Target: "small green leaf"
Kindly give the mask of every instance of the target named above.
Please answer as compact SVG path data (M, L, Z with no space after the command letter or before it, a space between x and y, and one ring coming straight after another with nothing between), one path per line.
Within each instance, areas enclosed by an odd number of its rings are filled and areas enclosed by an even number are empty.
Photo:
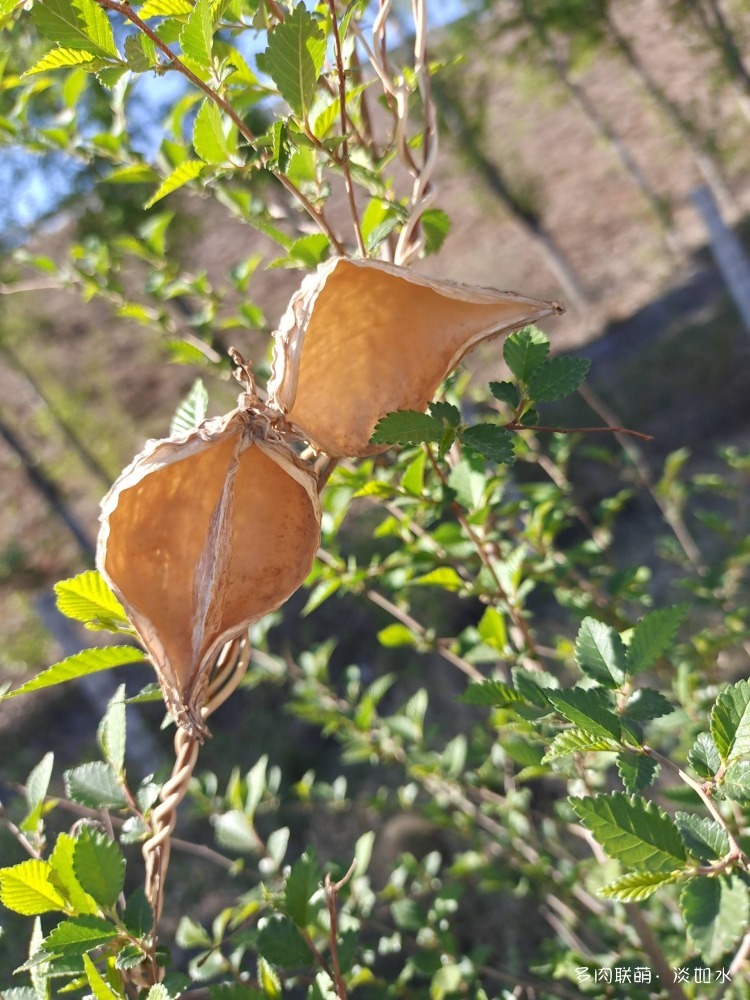
M64 773L66 793L74 801L91 808L122 808L128 804L116 771L110 764L97 761L78 766Z
M610 739L591 733L579 728L572 728L557 734L554 738L542 760L543 763L548 763L556 759L578 752L595 752L612 751L617 748Z
M172 996L163 984L156 984L151 986L145 1000L173 1000Z
M642 871L630 872L599 889L597 894L604 898L616 899L622 902L640 902L647 899L663 886L677 882L683 874L678 870L673 872L654 872Z
M606 695L601 690L576 688L567 690L545 691L546 697L562 716L579 728L595 735L620 741L621 736L621 726L617 715L612 711Z
M221 112L215 102L207 98L203 103L195 119L192 140L195 151L201 159L210 164L223 164L230 160L236 149L236 127L231 123L229 130L225 129L224 123Z
M118 930L112 923L93 915L82 915L64 921L57 925L44 941L44 950L56 955L82 955L110 941L118 935Z
M314 233L296 239L289 248L289 256L300 262L307 268L314 268L327 258L330 248L330 240L324 233Z
M257 834L250 819L242 810L235 809L222 814L217 817L215 824L215 835L218 843L225 849L235 852L257 854L262 846Z
M468 427L459 433L459 437L462 443L478 452L490 461L510 465L515 462L515 452L513 435L502 427L491 424L479 424Z
M54 761L54 756L53 752L48 752L32 770L29 775L26 782L26 800L29 817L39 817L50 783ZM31 829L36 827L36 818L31 827ZM21 829L26 829L26 820Z
M621 793L612 793L583 798L568 798L570 805L581 820L609 856L634 869L670 873L684 865L686 859L684 846L677 827L668 815L653 803Z
M195 380L184 400L179 405L172 418L169 433L170 437L181 437L191 432L201 424L206 416L208 405L208 393L201 378Z
M122 995L111 987L98 971L96 967L88 954L83 956L84 967L88 983L93 992L94 1000L122 1000Z
M101 832L88 827L83 827L75 843L73 863L75 873L81 887L103 907L108 908L115 904L124 885L125 869L125 860L117 843Z
M416 636L407 626L400 624L393 624L381 630L377 633L377 638L381 645L388 648L394 648L402 646L416 646L418 641Z
M688 761L698 775L706 779L711 779L721 767L721 759L717 748L710 734L701 732L696 739L688 754Z
M648 756L623 752L617 755L618 771L626 791L632 794L639 793L652 784L656 778L659 768L658 762Z
M446 567L440 567L410 581L411 585L428 586L433 586L447 591L456 592L465 587L464 582L453 567L448 566Z
M168 175L162 182L156 192L146 203L144 208L148 209L162 199L198 177L205 166L204 162L200 160L186 160Z
M575 659L580 670L607 688L615 688L622 684L625 678L624 668L626 652L620 636L609 626L592 618L585 618L579 629L575 645Z
M622 713L623 717L628 719L645 722L668 715L674 712L675 708L660 692L647 688L641 688L634 691L628 700Z
M416 444L433 441L439 441L443 432L442 422L427 414L412 410L403 410L390 413L385 416L378 422L370 440L374 444Z
M451 221L449 217L443 210L436 208L429 208L421 214L420 222L425 239L424 248L424 255L428 256L439 252L451 229Z
M708 861L717 860L725 856L729 851L729 840L726 831L714 820L708 817L703 817L683 812L676 812L675 821L688 852L702 861Z
M298 927L305 928L311 920L309 901L318 888L321 876L316 859L311 854L306 853L294 864L286 881L284 898L286 910L289 916Z
M268 44L265 53L265 70L272 78L281 95L293 111L303 120L307 118L315 93L325 57L326 37L316 18L306 10L303 3L298 3L291 15L273 28L268 37Z
M721 791L727 798L746 804L750 804L750 759L734 760L727 768L720 784Z
M503 652L507 644L507 630L504 617L497 608L488 605L477 625L477 631L484 644L499 652Z
M457 501L461 506L470 511L478 508L482 503L487 485L487 479L481 467L483 464L479 456L468 452L460 459L452 469L448 477L448 486L455 491Z
M505 707L523 702L523 698L513 687L500 681L492 680L487 680L480 682L472 682L461 696L460 700L467 704L492 707Z
M30 859L12 867L0 869L0 902L9 909L26 916L35 915L51 911L62 911L65 906L65 901L51 881L52 869L49 862L35 859Z
M44 55L29 69L22 74L22 78L44 72L61 68L69 68L75 66L85 66L96 61L101 58L94 53L82 49L57 47Z
M196 0L195 6L189 15L186 23L180 32L179 41L184 55L199 66L205 69L210 69L211 65L213 26L211 7L211 0Z
M129 68L136 73L142 73L154 68L157 62L155 46L152 40L145 35L140 34L128 36L125 40L124 45L125 57ZM139 11L140 16L143 12Z
M142 661L145 655L135 647L121 645L121 646L100 647L84 650L52 666L26 683L2 696L1 700L52 686L99 671L113 668L124 664Z
M520 380L526 382L538 367L543 364L549 353L549 340L540 330L533 326L529 326L511 334L506 338L503 348L503 357L511 372Z
M702 877L691 879L680 893L680 907L689 934L707 965L712 965L718 962L727 951L734 949L746 930L750 913L747 887L739 877L718 876L714 878Z
M516 385L509 381L504 381L500 382L494 381L489 383L489 389L495 399L504 403L514 409L517 407L520 400L518 389Z
M533 371L528 380L527 386L529 396L536 402L549 402L562 399L573 393L584 380L591 364L588 360L568 357L557 357L545 361Z
M270 918L259 932L257 940L258 952L268 961L279 968L306 968L314 964L314 960L306 944L293 924L284 917Z
M460 410L452 404L442 401L429 403L428 408L430 415L437 419L445 421L447 425L453 428L458 427L461 417Z
M744 679L727 687L719 694L711 714L711 734L722 761L726 763L730 760L750 755L750 681Z
M408 466L401 477L401 488L413 496L418 497L422 496L424 485L424 475L427 455L423 448Z
M57 583L54 588L57 599L58 610L65 616L84 623L88 629L114 631L130 628L124 609L106 582L98 571L93 570L84 572L72 578Z
M89 894L84 891L75 874L74 865L74 856L76 840L73 836L67 833L61 833L58 837L49 860L52 867L51 880L71 904L77 915L98 913L99 907L95 900Z
M686 605L680 605L654 611L645 616L634 627L627 652L627 668L629 673L634 674L649 668L671 647L677 630L686 613Z
M126 737L125 685L120 685L109 703L107 711L100 723L97 732L97 738L98 744L106 761L118 772L122 771L124 764Z
M154 913L153 908L146 896L143 887L138 886L129 897L123 913L123 921L130 934L138 938L143 938L153 930L154 922Z

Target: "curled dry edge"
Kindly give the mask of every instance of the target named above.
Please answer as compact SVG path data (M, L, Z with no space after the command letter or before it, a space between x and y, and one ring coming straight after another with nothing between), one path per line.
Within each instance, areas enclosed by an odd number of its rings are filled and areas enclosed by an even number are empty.
M298 456L290 442L301 437L330 457L361 457L383 449L369 443L376 423L389 412L402 409L425 409L441 382L474 346L563 309L558 303L423 277L406 268L378 261L334 258L305 279L292 299L277 331L268 404L260 404L250 384L237 409L225 416L208 420L186 435L151 442L122 473L102 502L97 565L122 603L157 671L167 708L187 734L201 740L207 735L202 711L209 678L223 646L287 600L303 582L313 565L321 531L317 480L312 467Z

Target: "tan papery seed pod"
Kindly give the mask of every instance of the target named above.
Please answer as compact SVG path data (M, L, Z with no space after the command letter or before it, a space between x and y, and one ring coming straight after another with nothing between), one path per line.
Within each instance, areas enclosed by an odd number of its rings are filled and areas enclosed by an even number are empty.
M384 449L369 443L376 424L386 413L401 409L424 410L441 382L476 344L563 310L559 303L536 300L512 293L426 278L407 268L373 260L333 258L307 277L292 299L276 333L271 380L268 385L269 404L285 413L290 424L319 450L333 457L364 456Z
M288 599L310 572L319 543L320 513L316 477L277 432L265 411L240 408L223 417L208 420L184 436L148 442L143 452L123 471L102 502L96 564L119 598L155 666L168 710L189 734L203 740L207 731L200 715L209 678L221 646Z

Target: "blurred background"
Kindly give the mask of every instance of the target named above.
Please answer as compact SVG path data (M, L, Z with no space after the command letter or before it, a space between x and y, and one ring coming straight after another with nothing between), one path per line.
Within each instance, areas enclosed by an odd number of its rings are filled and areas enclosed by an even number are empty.
M656 437L644 452L657 480L665 457L680 448L678 463L710 472L719 445L747 449L750 420L750 267L744 252L750 232L750 4L745 0L482 0L435 1L430 51L442 63L433 91L441 122L438 203L453 223L440 254L415 265L428 274L565 301L567 314L546 324L555 352L578 352L592 359L592 384L601 412ZM123 106L117 106L118 92L91 85L82 118L51 90L20 98L15 73L30 62L31 37L19 30L1 58L5 84L0 97L0 680L17 683L92 640L68 631L54 615L53 583L92 566L99 498L147 437L167 434L171 415L199 374L208 385L211 414L230 408L237 390L227 371L212 364L233 344L253 359L262 376L274 327L301 276L299 271L265 268L278 252L264 235L238 217L237 203L183 190L143 212L154 185L114 182L97 129L110 130L113 115L127 116L140 155L157 159L173 125L163 118L182 94L181 81L145 73ZM23 778L53 739L61 767L84 758L94 744L95 723L115 682L107 678L101 686L61 688L0 704L0 784ZM484 377L502 375L501 350L494 344L473 361ZM159 712L145 708L144 761L158 735ZM402 4L394 37L395 46L408 35L408 5ZM75 136L85 133L98 154L81 156ZM267 181L265 191L284 219L279 191ZM631 533L648 550L648 526ZM270 738L261 725L254 742Z

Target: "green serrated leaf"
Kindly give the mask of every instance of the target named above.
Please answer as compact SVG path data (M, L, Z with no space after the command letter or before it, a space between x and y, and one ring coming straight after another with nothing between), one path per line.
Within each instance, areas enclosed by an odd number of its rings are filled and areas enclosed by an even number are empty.
M12 867L0 869L0 902L9 909L26 916L35 915L51 911L62 911L65 906L65 901L51 881L52 868L49 862L32 858Z
M621 737L621 726L620 721L612 709L606 695L600 690L574 689L545 691L548 700L562 716L579 728L593 734L618 741Z
M97 970L89 955L83 955L84 967L88 983L93 992L94 1000L123 1000L122 995L114 990Z
M576 727L557 734L554 738L542 760L543 763L548 763L556 759L578 752L594 752L613 751L617 747L607 738L593 734L582 729Z
M744 804L750 803L750 759L734 760L727 768L720 784L721 790L725 797Z
M683 873L678 870L670 873L641 871L631 872L624 875L599 889L597 894L602 897L618 900L622 902L640 902L647 899L663 886L677 882L681 878Z
M633 692L626 704L622 714L625 718L638 721L647 722L673 713L676 709L660 692L647 688L640 688Z
M468 511L475 510L481 505L487 485L487 479L481 467L482 463L478 456L467 452L453 467L448 477L448 486L455 491L457 502Z
M236 809L222 814L217 818L215 825L215 835L218 842L225 849L239 852L257 854L262 845L250 819L242 810Z
M293 242L289 249L289 256L302 263L307 268L314 268L326 258L330 250L330 240L324 233L316 233L301 237Z
M496 608L488 605L477 625L477 631L484 644L499 652L503 652L507 644L507 630L504 615Z
M467 704L492 707L505 707L523 702L522 696L511 686L500 681L492 680L487 680L480 682L472 682L461 696L460 700Z
M712 778L721 767L721 758L717 748L710 734L701 732L696 739L688 754L688 761L698 775L706 779Z
M422 496L424 485L424 476L427 456L425 450L421 449L415 458L409 464L401 477L400 487L413 496L418 497Z
M489 383L489 389L494 398L504 403L514 409L517 407L520 400L518 389L516 385L509 381L504 381L500 382L494 381Z
M511 334L506 338L503 348L503 357L511 372L520 380L526 382L540 365L544 363L549 353L549 340L540 330L533 326L529 326Z
M169 433L170 437L181 437L191 432L201 424L206 416L208 405L208 393L202 380L196 379L184 400L180 403L171 420Z
M437 568L429 572L410 581L411 585L428 586L432 586L452 592L458 592L466 585L457 572L453 567L448 566Z
M258 951L268 962L280 968L305 968L314 964L314 960L307 946L292 922L285 918L279 917L270 919L261 929L258 935L257 942Z
M154 17L170 17L189 16L193 10L193 3L189 0L146 0L138 10L139 17L144 20Z
M632 794L639 793L652 784L658 774L659 763L650 757L622 751L617 757L618 771L626 791Z
M52 869L51 880L65 898L69 901L77 915L98 914L99 907L95 900L82 888L76 876L73 863L76 840L73 836L67 833L60 833L58 837L53 851L49 859Z
M54 665L21 686L3 695L0 700L10 698L33 691L52 686L92 673L143 660L145 655L133 646L122 646L100 647L84 650Z
M125 685L120 685L117 691L110 701L106 712L99 725L97 733L98 744L106 761L118 772L122 771L124 764L126 736Z
M460 409L452 404L442 401L430 403L428 407L429 414L437 419L445 421L450 427L458 427L461 417Z
M313 855L306 853L294 864L286 881L285 890L285 906L287 914L298 927L305 928L311 920L309 900L318 889L321 877L317 862Z
M381 630L377 633L377 637L380 644L387 648L394 648L404 646L409 646L413 647L417 645L418 639L414 634L407 626L400 624L393 624Z
M172 193L198 177L206 165L202 160L186 160L168 175L162 182L156 192L146 203L144 208L148 209L168 195Z
M211 65L213 34L213 23L211 7L211 0L196 0L195 5L179 35L179 41L184 55L199 66L205 69L210 69Z
M609 856L634 869L670 873L683 866L686 859L684 846L678 830L671 818L654 803L622 793L613 793L584 798L568 798L569 803L582 822Z
M117 927L108 921L93 915L83 915L67 919L56 926L44 941L44 949L54 955L81 955L102 945L116 937L119 933Z
M707 965L712 965L718 962L726 952L734 949L746 930L750 913L750 905L748 897L748 886L737 876L719 876L714 878L701 877L692 879L680 893L680 907L689 934Z
M32 9L32 18L40 33L67 49L76 49L102 57L119 58L110 23L103 9L93 0L44 0L44 3L36 3Z
M727 762L750 754L750 680L742 680L724 689L719 695L711 713L711 734L722 761Z
M64 773L65 786L67 795L76 802L91 808L120 808L126 805L127 801L116 771L110 764L99 761L95 761L78 766Z
M270 75L280 94L298 116L305 120L310 110L325 57L326 37L317 20L305 7L303 3L298 3L291 15L273 28L268 37L268 44L265 53L265 70Z
M459 437L463 444L478 452L490 461L510 465L515 462L515 452L513 435L502 427L491 424L480 424L468 427L459 433Z
M627 653L627 668L629 673L634 674L649 668L671 647L677 630L686 613L686 606L680 605L654 611L645 616L634 626Z
M549 402L562 399L573 393L584 380L591 364L588 360L568 357L556 357L545 361L533 371L527 382L528 395L536 402Z
M104 908L112 907L116 903L124 885L125 869L125 860L117 843L101 832L88 827L83 827L75 843L73 862L75 874L82 888Z
M57 583L54 588L58 610L65 616L84 623L90 630L101 630L114 631L130 629L124 609L106 582L98 571L93 570L84 572L72 578Z
M716 820L678 811L675 815L675 821L686 848L689 853L703 861L717 860L725 856L729 851L729 841L727 833Z
M145 35L140 34L128 36L124 41L124 53L129 69L136 73L142 73L154 68L157 61L155 45L152 40ZM139 11L140 17L143 14Z
M607 688L618 688L626 678L624 671L626 652L620 636L609 626L592 618L585 618L579 629L575 644L575 659L580 670Z
M451 221L449 217L443 210L436 208L429 208L421 214L420 221L425 240L424 251L425 257L434 254L440 251L451 229Z
M146 1000L172 1000L172 996L163 984L157 984L150 987L148 994L146 996Z
M154 922L154 913L153 908L146 896L143 887L138 886L129 897L123 913L123 922L131 935L138 938L143 938L153 930Z
M210 164L225 164L236 151L236 128L232 123L229 130L225 129L224 123L221 112L216 104L212 100L207 98L203 103L195 119L192 140L195 151L200 158Z
M96 62L100 57L95 53L81 49L60 47L56 47L44 55L29 69L22 74L22 78L52 70L77 66L83 67Z
M26 782L26 802L29 815L37 814L44 803L51 779L54 762L54 756L53 752L48 752L32 770L29 775Z
M416 444L440 440L443 432L442 422L427 414L412 410L403 410L390 413L383 417L377 424L370 440L375 444Z

